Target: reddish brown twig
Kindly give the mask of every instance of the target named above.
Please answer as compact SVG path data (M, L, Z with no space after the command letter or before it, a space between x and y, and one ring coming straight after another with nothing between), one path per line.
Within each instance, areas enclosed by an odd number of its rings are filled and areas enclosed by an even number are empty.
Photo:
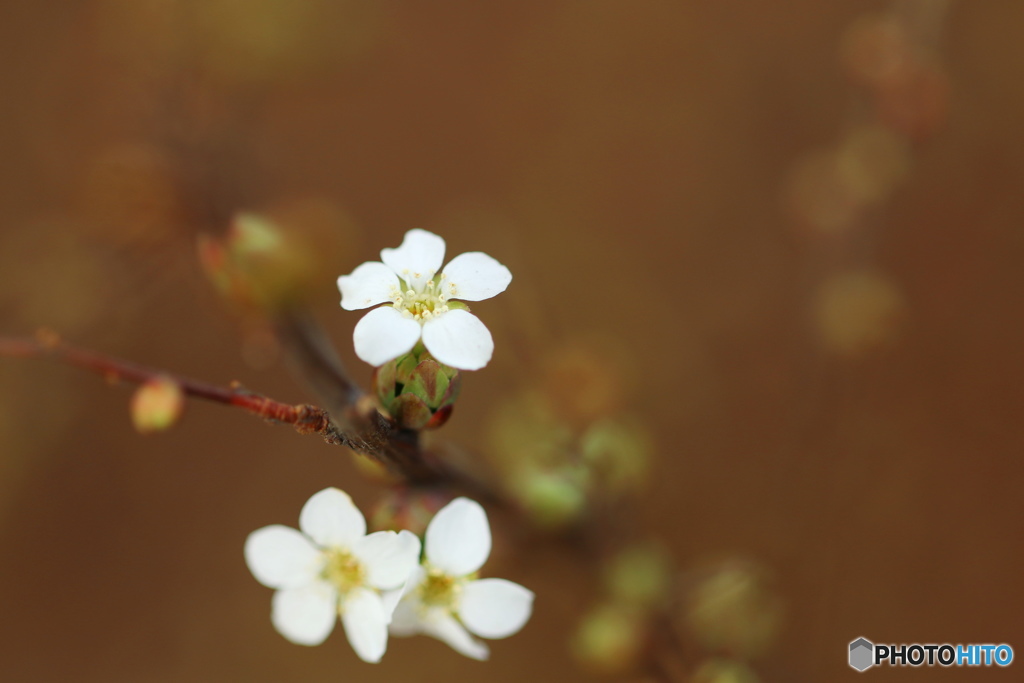
M384 465L388 470L412 484L425 485L444 485L469 492L485 500L496 500L497 496L478 479L455 469L420 448L417 433L399 429L372 406L358 400L359 392L350 384L338 384L339 378L330 377L326 383L342 387L333 397L340 424L324 409L308 404L287 404L247 390L237 383L224 388L65 344L54 332L42 331L34 338L0 337L0 356L49 359L78 367L100 375L112 383L121 381L141 384L159 377L170 377L188 396L240 408L267 421L292 425L300 434L319 434L327 443L345 446Z
M320 434L330 443L340 443L344 438L333 425L329 416L323 409L307 404L291 405L248 391L236 382L226 388L175 375L69 345L51 332L41 332L34 338L0 338L0 356L27 358L47 358L66 363L101 375L109 382L114 383L122 381L141 384L159 377L170 376L186 395L240 408L267 421L290 424L301 434Z

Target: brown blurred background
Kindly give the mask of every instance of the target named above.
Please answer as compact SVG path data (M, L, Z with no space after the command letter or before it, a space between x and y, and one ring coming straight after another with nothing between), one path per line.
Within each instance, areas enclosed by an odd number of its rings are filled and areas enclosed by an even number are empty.
M412 3L315 0L53 0L3 3L0 105L0 334L27 334L44 325L83 345L220 384L234 380L287 402L309 401L258 324L224 306L198 266L195 243L199 233L221 234L237 209L269 212L325 244L315 299L319 315L361 382L370 372L350 351L356 315L339 310L334 280L417 226L445 235L451 254L481 249L509 265L516 277L507 294L475 308L496 336L492 366L471 375L444 437L474 447L490 408L521 385L545 350L586 338L614 351L632 379L625 404L647 419L659 452L641 510L644 529L664 539L681 570L721 557L743 557L765 569L787 609L778 645L752 665L765 682L852 679L845 646L859 635L878 642L1007 642L1024 655L1021 525L1024 256L1024 89L1024 6L1019 2L618 2ZM293 524L306 497L327 485L341 486L367 507L379 497L340 450L219 406L192 402L178 428L154 437L135 434L128 419L127 392L71 367L0 358L0 677L7 681L590 680L566 654L565 640L588 599L589 572L548 546L493 571L537 590L535 618L519 636L494 644L491 664L470 662L428 639L395 640L377 668L358 662L339 630L321 647L306 649L286 643L268 623L270 592L252 580L240 553L247 533L270 522ZM1011 671L880 670L874 680L1011 680ZM888 32L882 10L901 11L907 34Z

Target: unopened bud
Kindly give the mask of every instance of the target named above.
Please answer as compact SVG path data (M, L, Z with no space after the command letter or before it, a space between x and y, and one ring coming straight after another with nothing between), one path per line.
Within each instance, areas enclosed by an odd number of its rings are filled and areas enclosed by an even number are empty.
M161 376L147 381L136 390L131 400L130 407L131 419L136 430L144 434L168 429L175 424L182 414L185 403L185 394L180 384L169 377Z
M652 449L651 439L642 425L633 421L613 419L606 419L592 426L582 438L580 447L584 459L609 492L619 493L636 488L644 482L649 468Z
M633 610L614 604L604 604L591 611L581 623L572 641L572 652L583 665L596 672L607 674L621 674L634 666L644 643L646 632L646 624L641 615Z
M604 578L609 594L621 602L642 607L649 607L664 599L670 582L670 560L662 546L652 543L646 543L628 547L615 555L605 567Z
M233 218L229 230L223 238L200 236L198 246L200 260L206 273L220 294L232 303L244 309L262 313L280 309L307 298L335 266L330 263L340 250L337 240L308 225L311 219L301 212L288 211L286 207L273 212L275 217L253 213L240 213Z
M227 249L243 294L251 298L251 303L261 307L275 307L294 297L304 280L303 270L308 270L309 264L301 246L288 241L282 228L268 219L257 214L243 213L234 217L227 240Z
M553 472L536 469L525 469L516 478L514 486L514 494L529 514L534 523L541 527L549 529L563 528L578 520L586 508L585 474L578 471L557 471Z
M412 351L380 367L375 371L373 380L375 392L379 401L400 427L411 430L432 429L443 425L450 415L461 384L461 379L458 370L438 363L424 350L418 347Z

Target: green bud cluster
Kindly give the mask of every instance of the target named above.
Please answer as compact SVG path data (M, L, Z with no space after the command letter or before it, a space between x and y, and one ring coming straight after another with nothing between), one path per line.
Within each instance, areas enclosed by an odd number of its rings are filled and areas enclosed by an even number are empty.
M644 541L629 546L604 559L601 573L604 595L580 622L571 642L571 649L579 661L589 668L603 673L622 674L635 666L650 635L654 616L664 605L664 600L670 589L671 577L670 558L659 544L649 541Z
M373 388L381 405L401 428L412 430L432 429L442 426L450 416L461 385L461 377L458 370L439 363L427 352L420 343L412 351L377 368L373 376Z
M536 391L527 391L510 399L493 414L488 431L488 453L502 471L511 493L531 515L537 526L552 529L565 528L580 520L592 500L614 498L639 489L645 480L652 450L650 437L638 421L627 415L613 414L581 423L564 419L549 395Z

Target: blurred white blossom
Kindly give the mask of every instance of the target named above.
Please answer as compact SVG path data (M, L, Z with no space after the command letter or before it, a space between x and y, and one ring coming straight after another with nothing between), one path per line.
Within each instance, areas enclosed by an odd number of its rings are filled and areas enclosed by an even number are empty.
M271 619L276 629L291 642L304 645L321 644L332 631L339 615L349 641L358 656L365 661L378 662L387 647L387 630L400 590L416 567L422 545L413 533L384 531L366 535L366 520L346 493L335 488L328 488L313 495L302 509L299 521L300 531L280 525L267 526L250 533L245 545L245 557L249 569L260 583L277 590L273 597Z
M490 653L487 645L472 636L493 639L505 638L518 632L531 617L534 594L522 586L503 579L477 578L477 573L491 552L491 535L486 513L479 504L466 498L457 498L439 511L430 523L425 533L425 560L409 580L391 622L390 630L393 635L406 636L422 633L441 640L463 655L480 660L486 659Z
M347 310L357 310L391 302L367 313L354 328L355 353L368 364L379 366L410 351L421 339L428 352L440 363L463 370L478 370L488 364L493 352L493 340L487 327L459 301L477 301L493 297L506 289L512 278L509 269L481 251L465 253L454 258L440 271L445 253L445 242L441 237L421 229L407 231L400 247L381 251L381 262L367 262L359 266L349 275L339 277L338 284L342 297L341 306Z

